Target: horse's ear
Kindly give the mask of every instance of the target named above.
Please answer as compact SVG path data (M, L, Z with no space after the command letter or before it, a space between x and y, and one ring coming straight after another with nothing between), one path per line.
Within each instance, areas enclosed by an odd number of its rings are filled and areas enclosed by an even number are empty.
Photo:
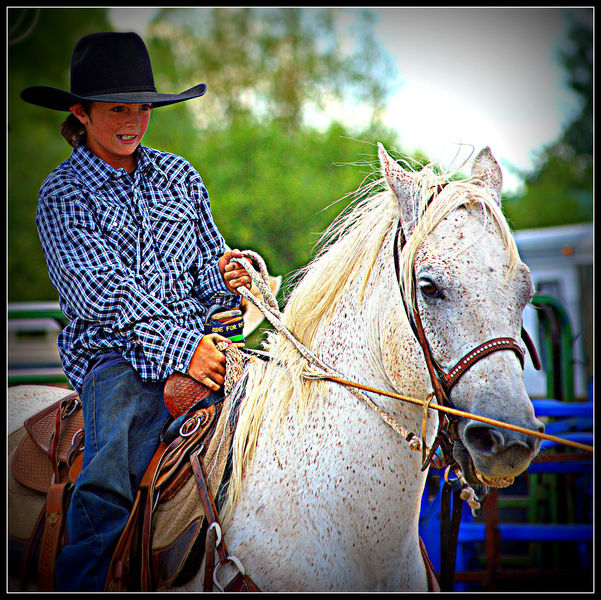
M488 146L481 150L474 160L472 167L472 177L479 179L484 183L491 193L493 198L500 207L501 203L502 177L501 168L492 154Z
M383 176L391 190L397 199L399 206L402 226L406 238L409 238L415 226L416 214L415 206L416 202L414 181L410 174L403 170L388 154L381 143L378 143L378 154Z

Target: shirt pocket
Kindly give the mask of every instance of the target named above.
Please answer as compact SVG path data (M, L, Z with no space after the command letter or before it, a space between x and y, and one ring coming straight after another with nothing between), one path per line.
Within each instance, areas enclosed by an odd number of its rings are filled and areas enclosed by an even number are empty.
M132 228L131 218L126 208L114 205L108 205L97 211L96 216L99 226L103 233L120 237L121 233L126 229Z
M96 220L103 239L111 250L116 253L127 266L133 267L136 263L138 236L138 226L134 220L126 206L115 204L105 204L96 208L95 215Z
M73 228L86 229L92 231L97 230L97 225L90 211L76 204L66 204L58 209L62 218L62 220L68 229Z
M199 225L199 217L194 205L189 201L178 200L174 202L157 203L150 207L150 218L156 244L165 264L171 265L175 264L179 265L180 270L187 270L194 264L198 251L198 244L197 233Z

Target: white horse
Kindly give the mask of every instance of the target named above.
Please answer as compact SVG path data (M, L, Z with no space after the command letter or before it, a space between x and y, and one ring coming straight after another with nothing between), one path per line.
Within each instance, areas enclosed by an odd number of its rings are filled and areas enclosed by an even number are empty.
M349 380L424 400L433 390L421 347L408 320L414 298L433 359L448 372L469 352L492 338L519 338L522 313L533 292L528 268L521 261L500 207L502 172L487 147L475 158L470 180L448 181L429 165L419 172L406 172L380 147L379 158L387 189L362 199L332 226L325 236L328 243L304 271L284 310L284 323L299 341ZM315 369L285 337L274 331L265 343L272 360L251 362L233 443L233 471L221 520L229 552L238 558L262 591L426 591L427 573L419 547L418 516L427 471L421 471L422 455L346 387L331 381L314 379ZM524 385L522 369L516 347L486 355L463 373L449 395L456 408L530 429L541 430ZM455 455L468 482L502 486L526 469L541 445L535 438L463 418L458 422ZM371 396L404 430L421 436L423 408L383 396ZM425 439L431 445L438 426L438 414L430 409ZM202 590L203 569L181 590ZM405 240L395 269L399 227ZM228 568L219 575L228 582Z

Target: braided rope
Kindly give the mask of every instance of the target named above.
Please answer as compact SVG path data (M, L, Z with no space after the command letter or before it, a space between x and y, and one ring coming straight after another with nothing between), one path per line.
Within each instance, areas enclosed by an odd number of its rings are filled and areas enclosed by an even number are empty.
M310 364L318 368L312 373L305 376L310 379L329 379L334 380L343 378L341 374L318 358L315 354L299 341L294 336L282 322L282 316L277 301L270 288L267 269L263 260L258 254L249 250L242 251L244 258L237 258L231 259L244 266L252 280L263 296L265 303L244 287L237 288L241 295L256 306L279 333L285 337ZM381 419L408 442L411 449L417 451L422 451L422 443L419 438L405 428L388 413L375 404L368 396L357 389L352 387L346 387L350 392L378 414ZM259 266L259 272L257 272L248 258L255 260ZM423 442L425 451L430 449Z
M240 348L234 344L226 342L218 342L217 349L225 354L226 360L226 373L223 387L225 396L228 396L240 378L248 363L254 360L254 358L242 352Z

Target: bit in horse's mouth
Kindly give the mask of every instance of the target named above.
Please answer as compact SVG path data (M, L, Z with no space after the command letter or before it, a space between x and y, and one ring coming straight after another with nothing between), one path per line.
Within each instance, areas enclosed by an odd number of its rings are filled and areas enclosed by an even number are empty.
M472 463L472 466L474 473L481 483L489 487L502 488L512 485L514 481L514 477L502 478L490 478L484 475L477 470Z
M453 455L460 467L467 482L472 485L485 485L489 487L500 488L509 487L514 481L514 477L508 477L504 478L496 477L489 477L478 471L468 450L460 440L455 440L453 451Z

